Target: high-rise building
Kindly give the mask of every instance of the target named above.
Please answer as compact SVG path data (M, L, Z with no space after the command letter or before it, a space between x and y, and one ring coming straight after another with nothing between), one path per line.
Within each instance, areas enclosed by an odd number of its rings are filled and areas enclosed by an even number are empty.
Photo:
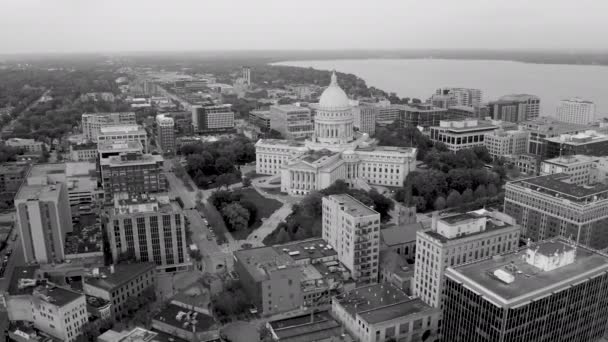
M608 134L600 133L596 131L586 131L583 133L579 133L574 135L566 134L555 137L545 139L546 147L544 157L547 158L552 158L569 155L586 155L599 157L608 156Z
M107 126L101 127L97 135L97 142L102 143L108 141L117 141L121 142L128 141L139 141L142 146L144 151L148 152L148 140L147 133L145 129L139 125L117 125L113 126Z
M344 194L327 196L323 198L322 228L323 232L323 239L333 247L338 254L338 259L345 267L349 269L354 280L363 283L372 283L377 282L378 278L380 239L380 214L349 195Z
M441 307L442 295L445 280L444 273L446 268L516 250L518 246L520 234L520 227L512 217L496 211L492 212L482 209L481 210L460 214L445 216L440 218L435 215L430 229L417 232L415 272L412 293L433 307Z
M529 120L533 120L539 117L540 109L540 100L537 96L525 94L514 94L512 95L507 95L502 97L498 100L489 103L490 113L489 113L492 119L513 122L521 122Z
M400 110L400 106L391 104L389 100L383 100L376 103L369 103L363 102L359 105L366 106L370 106L374 108L377 122L391 123L398 119L398 117Z
M250 86L251 84L251 68L247 66L243 66L242 69L242 76L241 76L247 85Z
M72 231L72 220L67 187L65 183L55 182L48 182L44 184L23 184L15 197L16 221L26 262L50 263L63 261L64 257L65 234Z
M548 175L560 173L565 173L570 175L570 181L575 184L583 186L589 184L595 183L597 180L597 175L595 171L601 158L582 155L567 155L569 156L564 156L545 160L540 163L540 175Z
M97 137L102 126L103 127L113 125L137 125L135 112L115 112L113 113L88 113L82 114L82 130L86 139L97 142Z
M572 98L570 99L565 99L560 101L556 111L557 119L564 122L583 125L591 124L595 119L595 114L596 108L593 102L577 98Z
M310 109L293 105L277 105L270 107L269 115L270 121L270 128L280 132L284 139L302 139L312 137L314 131L314 127L312 122Z
M166 196L153 197L145 195L131 196L125 196L115 195L114 200L114 207L110 211L107 227L107 232L113 259L116 263L122 253L131 255L137 260L143 262L154 262L157 266L157 270L164 272L177 272L187 270L191 263L188 257L188 247L186 241L185 219L181 209L176 201L171 201Z
M487 149L490 155L494 158L507 157L507 158L514 157L521 154L527 153L528 147L529 132L521 130L506 131L504 130L494 130L496 131L486 133L484 137L484 145Z
M505 187L505 193L504 212L517 220L522 225L522 235L535 241L551 238L558 236L570 237L579 243L593 248L602 249L608 247L608 232L605 228L608 223L608 185L601 184L585 185L578 185L572 181L570 175L562 173L529 178L508 182Z
M383 283L359 287L347 293L337 296L332 302L332 312L334 317L341 322L349 333L357 337L357 341L366 342L407 341L435 341L438 336L438 330L440 311L426 304L418 298L408 297L405 292L388 283Z
M0 166L0 201L13 204L14 198L25 179L27 172L29 168L29 164L5 163Z
M377 118L377 110L372 106L366 105L364 104L359 106L353 107L354 127L357 128L359 132L366 133L370 136L372 136L375 134L375 130Z
M430 137L432 141L441 142L451 151L455 152L459 150L470 148L477 146L483 146L485 135L498 129L499 127L487 121L480 121L473 119L469 119L467 120L450 121L444 120L440 121L439 126L430 126Z
M520 129L530 132L528 147L528 153L541 157L544 157L546 153L547 138L558 137L563 134L575 134L584 132L590 128L588 126L566 123L547 117L540 117L536 119L520 123Z
M163 170L164 158L159 155L144 154L131 152L127 152L116 156L111 156L100 160L100 169L102 186L104 190L104 197L107 204L112 203L115 194L124 193L131 195L147 194L166 191L166 182Z
M576 342L599 341L606 332L608 312L608 258L606 254L577 245L563 239L556 239L533 244L517 251L451 268L446 271L443 313L443 337L445 341L466 342L523 341L530 342L553 341L569 341Z
M204 106L198 105L192 106L192 123L194 131L201 133L216 133L234 131L234 113L231 109L231 104L226 104L224 105L214 105Z
M176 154L175 131L175 126L173 118L163 115L165 114L160 114L156 116L157 134L157 143L163 154Z
M397 119L400 127L412 127L416 128L421 127L425 130L428 130L432 126L439 126L441 120L447 120L448 109L435 107L429 104L412 104L408 105L399 105L399 112Z
M446 87L442 88L438 88L435 93L435 95L439 95L448 96L454 99L455 105L459 106L476 107L480 107L482 100L482 91L479 89L467 88L463 88Z

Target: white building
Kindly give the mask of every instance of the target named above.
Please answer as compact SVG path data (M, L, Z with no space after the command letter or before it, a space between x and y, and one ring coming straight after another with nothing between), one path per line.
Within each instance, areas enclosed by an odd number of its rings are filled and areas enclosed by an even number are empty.
M448 96L453 99L456 105L460 106L475 107L480 107L482 100L482 91L479 89L467 88L463 88L446 87L442 88L438 88L435 93L435 95L439 95Z
M453 121L441 120L439 126L430 127L430 137L432 141L441 142L446 145L449 150L455 152L459 150L470 148L477 146L483 146L484 144L485 135L499 128L498 126L488 122L471 119L466 120L461 120Z
M484 209L475 211L443 217L434 216L430 230L417 231L415 272L412 293L433 307L440 307L444 281L444 273L446 268L489 257L497 254L515 251L518 247L520 227L511 216L498 212L490 212Z
M88 113L82 114L81 120L82 122L82 131L86 139L97 142L97 137L101 128L110 125L136 125L136 116L134 112L115 112L113 113Z
M580 98L572 98L561 100L556 111L557 118L559 121L576 124L587 125L595 120L595 116L596 108L594 103Z
M41 153L43 148L44 144L43 142L36 141L33 139L11 138L5 141L5 145L10 147L19 148L28 153Z
M522 130L509 131L499 130L486 133L484 136L484 145L487 149L489 153L493 158L506 157L511 157L526 153L528 149L528 144L530 132Z
M314 132L311 112L309 108L292 105L278 105L270 107L269 115L270 119L270 128L280 132L285 139L297 139L310 138Z
M600 159L604 159L606 158L595 157L584 155L567 155L542 161L540 167L540 176L561 173L566 173L571 176L570 181L578 185L588 185L602 180L596 169L600 166Z
M259 140L256 144L256 173L281 175L281 190L291 195L306 195L312 191L326 188L338 179L343 180L353 186L366 186L370 184L396 186L402 185L408 173L415 168L416 148L380 147L366 134L355 135L352 110L345 92L339 87L335 74L330 85L322 94L315 118L313 138L304 142L296 142L284 140Z
M338 255L338 259L345 267L349 269L353 278L359 282L375 283L378 279L378 270L380 242L380 214L349 195L343 194L324 197L322 203L322 238L335 249Z
M148 151L147 137L147 133L145 129L140 126L135 124L136 125L123 125L107 126L101 127L98 133L97 138L97 142L102 143L108 141L139 141L142 145L144 151Z
M362 133L366 133L370 136L373 136L375 134L376 120L377 111L374 107L367 105L361 105L353 108L354 123L354 127L358 129Z
M175 124L173 118L163 115L165 114L160 114L156 116L157 132L157 144L163 154L176 154L175 133Z

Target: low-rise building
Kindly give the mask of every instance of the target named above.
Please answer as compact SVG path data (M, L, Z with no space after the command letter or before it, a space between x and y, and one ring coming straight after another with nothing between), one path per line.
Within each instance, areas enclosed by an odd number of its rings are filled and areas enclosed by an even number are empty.
M186 341L213 342L217 342L221 341L220 336L219 325L212 316L196 311L188 310L173 304L168 304L162 311L152 318L152 328L156 330Z
M342 295L335 297L332 304L332 312L337 320L341 322L349 333L356 337L362 342L384 342L391 339L409 341L432 340L438 336L438 329L440 310L427 305L418 298L412 298L408 296L401 290L388 283L383 283L361 287Z
M424 130L428 130L431 126L439 126L441 120L446 120L448 117L448 109L435 107L429 104L411 104L409 105L403 105L399 106L399 112L396 120L399 122L399 126L404 127L420 127Z
M128 301L154 294L155 284L156 265L152 263L131 263L123 264L113 265L105 269L94 271L92 275L84 279L84 284L83 288L86 295L97 297L108 301L112 306L112 316L115 321L120 321L121 319L131 317L133 308L129 306Z
M408 295L412 295L412 291L411 291L415 274L414 264L410 264L405 256L398 254L392 250L384 250L380 252L379 282L389 283L402 290Z
M550 117L540 117L532 120L519 123L521 129L530 132L529 138L528 153L542 157L546 155L547 138L558 137L563 134L575 134L583 132L589 129L589 126L568 123L562 122Z
M488 258L446 270L442 337L447 341L528 341L532 342L549 341L599 341L605 335L607 326L605 318L608 314L608 255L583 247L562 239L556 239L532 244L518 250L492 258Z
M358 132L366 133L370 136L373 136L375 134L375 130L377 118L377 110L372 106L366 105L364 104L359 106L353 107L354 127L360 131Z
M136 327L131 330L117 331L113 330L109 330L97 337L97 342L158 342L165 341L160 339L157 332L156 332L139 327Z
M44 143L33 139L11 138L5 141L5 145L10 147L22 149L24 152L34 154L41 154L43 149Z
M148 140L147 133L145 129L138 125L117 125L115 126L107 126L101 127L97 136L97 140L99 143L109 141L118 141L122 142L127 141L136 141L140 142L142 146L144 151L148 151Z
M262 131L266 132L270 131L271 127L271 119L269 110L251 110L249 116L249 122L254 125L262 129Z
M596 131L588 130L583 133L579 133L574 135L565 134L558 137L548 138L546 140L546 152L544 157L548 159L568 155L586 155L599 157L600 156L608 156L608 134L600 133Z
M570 175L570 181L578 185L583 185L592 184L598 181L595 171L599 162L599 158L582 155L567 155L569 156L564 156L545 160L541 162L540 175L547 175L561 173L565 173Z
M24 181L29 168L29 164L17 163L4 163L0 165L0 201L7 203L13 204L13 201L16 195Z
M485 121L471 120L463 120L459 121L440 121L439 126L434 126L430 127L430 139L435 142L440 142L446 145L449 150L455 152L459 150L470 148L477 146L483 146L486 134L490 133L498 129L499 127L491 123Z
M527 153L522 154L518 155L514 158L514 163L522 174L527 175L533 176L538 175L540 171L540 167L541 157L535 154Z
M484 137L484 145L488 151L489 154L494 158L504 157L513 160L519 155L522 154L527 153L529 132L521 130L511 131L497 130L495 131L486 133Z
M422 223L418 222L402 224L386 227L380 230L382 245L382 249L387 249L392 251L399 255L402 255L406 258L413 259L415 258L416 244L416 235L418 231L423 229Z
M307 314L281 319L269 321L266 326L272 335L273 340L279 342L303 342L307 341L326 342L354 342L355 340L351 335L344 331L342 324L332 317L330 313L325 311L317 311L312 314Z
M97 157L97 151L98 147L96 142L86 142L84 143L74 144L70 144L69 149L70 161L86 161L95 160Z
M314 131L313 123L311 117L311 112L309 108L292 105L278 105L270 107L269 115L271 128L281 133L283 138L292 140L309 138L313 135Z
M477 211L445 216L440 218L435 214L430 230L417 231L415 273L415 277L412 290L413 294L432 306L441 308L442 294L445 280L444 273L446 268L489 257L517 249L520 236L520 227L513 218L497 211L491 212L483 209Z

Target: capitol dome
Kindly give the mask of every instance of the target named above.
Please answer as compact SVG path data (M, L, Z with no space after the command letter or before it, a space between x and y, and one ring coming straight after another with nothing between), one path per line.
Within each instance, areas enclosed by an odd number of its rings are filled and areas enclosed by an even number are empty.
M331 77L331 82L329 86L325 89L320 98L319 105L320 109L342 109L350 107L349 100L345 92L340 87L337 82L337 77L334 71Z

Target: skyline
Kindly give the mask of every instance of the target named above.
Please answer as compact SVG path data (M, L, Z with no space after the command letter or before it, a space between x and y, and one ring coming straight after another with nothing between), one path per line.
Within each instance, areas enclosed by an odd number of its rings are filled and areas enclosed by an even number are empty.
M566 0L525 2L520 0L488 4L480 0L464 0L457 3L426 2L386 0L375 2L337 0L330 3L314 0L303 3L288 3L276 1L252 2L241 0L214 3L186 0L175 3L164 1L136 1L122 2L113 0L97 3L93 7L86 3L72 0L47 1L37 0L8 0L0 4L0 12L6 14L0 24L0 40L5 54L57 53L142 52L248 50L321 50L370 49L386 50L403 49L481 49L588 50L603 46L600 32L608 32L608 25L601 16L608 8L608 3L594 0L570 1ZM581 7L585 9L585 15L573 16L574 11L580 12Z

